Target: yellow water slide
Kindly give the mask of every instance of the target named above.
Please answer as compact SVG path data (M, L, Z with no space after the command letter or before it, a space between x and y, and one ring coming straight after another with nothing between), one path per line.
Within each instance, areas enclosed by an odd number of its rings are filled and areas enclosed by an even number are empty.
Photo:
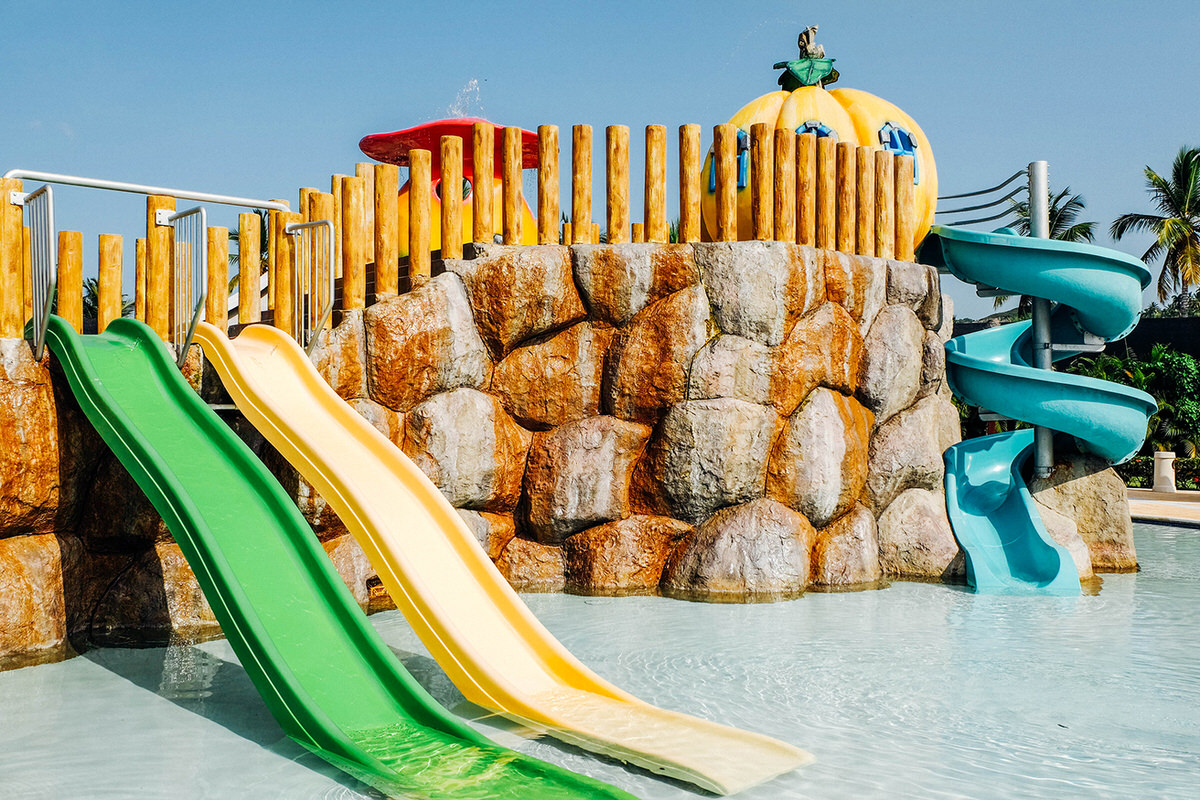
M733 794L812 761L807 752L772 738L655 707L602 680L574 657L542 626L491 562L461 518L430 480L390 441L351 408L324 382L300 347L282 331L265 325L250 326L232 341L217 328L201 322L195 335L241 412L325 498L364 549L394 601L433 656L468 700L567 742L723 794Z

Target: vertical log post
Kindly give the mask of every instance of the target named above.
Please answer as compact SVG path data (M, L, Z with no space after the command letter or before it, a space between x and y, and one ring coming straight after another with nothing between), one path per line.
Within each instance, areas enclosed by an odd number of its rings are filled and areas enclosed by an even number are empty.
M895 258L902 261L914 261L916 216L915 211L914 162L912 155L900 155L895 158Z
M63 317L77 332L82 333L83 314L82 309L82 272L83 268L82 245L82 233L73 231L59 231L58 239L57 315Z
M572 238L572 227L570 222L563 222L561 228L561 238L560 243L565 246L569 246L573 243Z
M598 244L600 241L600 227L599 223L591 223L590 228L590 235L589 242L592 244Z
M261 321L261 229L258 215L253 213L243 213L239 215L238 238L238 283L239 289L238 320L239 324L248 324Z
M815 246L817 238L816 232L817 228L816 200L817 194L817 137L814 133L797 134L796 144L797 156L796 184L797 204L797 242L802 245Z
M856 252L861 255L875 256L875 215L874 206L875 196L874 173L874 148L863 146L855 150L856 194Z
M395 295L398 291L399 221L398 222L399 205L398 201L399 171L395 164L376 164L374 169L374 242L375 284L376 296Z
M588 125L574 125L572 131L572 208L571 219L573 235L573 243L579 244L590 243L591 234L592 127Z
M889 151L877 150L875 154L875 255L882 258L893 258L895 251L894 204L894 157Z
M736 149L737 131L735 126L728 124L714 126L714 156L716 179L716 230L714 234L716 241L732 241L737 239L737 186L736 167L737 153Z
M494 128L490 123L478 122L473 124L473 204L472 241L478 243L492 243L494 234L493 213L494 194L492 189L494 149ZM410 241L412 237L412 224L410 215ZM410 188L412 184L410 167ZM410 206L412 196L410 190Z
M774 239L778 241L795 242L797 217L795 181L796 177L795 148L795 135L790 129L776 128L773 132L774 172L774 198L773 217Z
M701 172L703 160L701 149L701 127L695 124L680 125L679 134L680 148L679 152L680 208L680 221L679 238L680 242L694 242L700 240L701 222Z
M365 308L365 268L366 262L364 217L366 204L365 183L360 177L347 177L342 179L341 199L342 243L343 310L356 310Z
M168 225L159 226L156 222L157 211L163 209L174 211L177 203L173 197L153 195L147 197L146 276L146 322L164 341L168 341L170 336L174 233L173 228Z
M669 239L669 226L666 214L666 127L659 125L647 125L645 134L644 225L644 235L647 242L666 243Z
M335 214L333 193L317 193L309 197L308 220L331 220ZM326 263L317 276L319 285L309 288L312 294L310 304L321 307L330 302L328 282L330 273L336 273L335 264ZM312 235L310 257L314 264L328 261L328 245L316 236ZM319 320L312 319L314 325Z
M856 180L857 146L853 143L839 142L836 149L836 185L837 251L854 254L856 247L856 231L857 227L856 214L857 187Z
M442 194L440 227L441 233L441 258L446 259L461 259L463 254L463 235L461 189L463 178L463 140L456 136L444 136L440 138L441 182Z
M0 338L21 338L24 334L24 321L21 317L23 288L24 249L22 228L23 207L14 205L9 202L10 191L21 191L23 182L13 179L0 179Z
M299 189L299 202L297 206L297 211L303 215L307 214L308 204L308 199L312 194L317 192L319 190L309 187ZM305 221L310 221L306 216Z
M296 237L286 233L286 226L304 221L300 212L280 212L277 229L278 237L276 245L277 259L274 290L275 294L274 325L291 336L295 336L293 277L296 266Z
M364 209L362 223L362 231L364 258L369 262L374 262L374 231L375 227L373 198L375 193L374 186L375 175L374 164L366 162L360 162L355 164L355 176L363 180L364 192Z
M520 244L522 239L522 212L524 206L522 188L522 161L521 128L511 126L503 129L502 148L503 155L502 172L503 222L503 243L509 245Z
M635 243L641 243L645 242L645 232L644 223L632 223L631 228L631 241Z
M431 276L430 236L431 198L431 152L426 150L411 150L410 157L409 226L409 242L410 276L411 284L414 289L425 283ZM487 241L491 241L490 235Z
M147 261L146 238L136 238L135 243L135 287L134 314L136 320L146 322L146 300L147 278L146 267Z
M538 244L553 244L558 242L559 226L559 127L553 125L539 125L538 130L538 195L537 199L538 217Z
M97 304L97 333L102 333L111 321L122 316L122 281L123 239L122 235L103 234L99 235L98 259Z
M772 126L768 123L755 123L751 127L750 176L752 238L756 240L769 240L773 238L774 191L774 160L772 150L773 139Z
M228 286L229 232L227 228L219 226L207 228L207 280L205 320L225 333L228 329Z
M275 298L275 266L277 262L278 226L279 211L269 209L267 231L268 238L267 247L268 251L267 274L267 309L273 309Z
M332 220L334 227L333 235L334 239L334 263L335 277L343 277L343 267L342 244L344 236L343 231L344 227L341 215L343 206L342 199L343 180L350 176L342 174L333 174L331 178L331 192L334 198L333 212L334 216Z
M831 250L836 249L836 234L837 230L836 207L837 190L836 173L836 141L831 137L819 137L817 141L816 245L817 247Z
M629 127L622 125L613 125L606 128L606 209L607 239L608 243L620 243L629 241L629 175L628 171L629 151Z

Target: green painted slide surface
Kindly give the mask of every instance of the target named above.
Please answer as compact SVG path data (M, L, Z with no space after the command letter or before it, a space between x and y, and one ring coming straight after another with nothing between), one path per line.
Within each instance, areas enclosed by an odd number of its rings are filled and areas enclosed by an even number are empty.
M115 320L101 336L79 336L61 317L51 317L46 339L84 412L162 516L188 560L232 647L275 718L289 736L349 773L388 794L420 798L631 798L624 791L498 746L445 711L411 677L367 621L291 499L244 443L204 404L178 371L168 350L149 327L130 319Z
M972 284L1052 300L1051 341L1062 347L1051 354L1057 360L1075 355L1074 346L1123 338L1136 324L1140 314L1141 293L1152 277L1143 262L1124 253L1091 245L1019 236L1007 229L989 233L936 225L922 244L918 258ZM1071 435L1082 448L1115 463L1127 460L1141 447L1156 402L1146 393L1113 383L1034 367L1031 322L1025 321L952 338L946 345L947 378L954 393L968 403L1021 421ZM1048 535L1021 473L1033 450L1033 430L1019 430L969 440L948 448L944 455L947 508L954 533L966 555L968 580L979 592L1079 594L1078 572L1068 552Z

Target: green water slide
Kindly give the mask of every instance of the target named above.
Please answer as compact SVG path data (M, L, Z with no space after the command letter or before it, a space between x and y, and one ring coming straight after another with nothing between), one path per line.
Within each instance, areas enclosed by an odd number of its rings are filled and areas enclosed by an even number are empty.
M365 618L291 499L243 442L210 410L182 377L167 349L150 328L131 319L118 319L100 336L80 336L60 317L50 317L46 338L85 414L160 513L189 562L227 638L276 720L290 737L357 778L391 795L421 798L631 798L626 792L498 746L442 709L405 670Z
M921 246L918 258L979 287L1049 299L1055 303L1049 319L1054 361L1126 336L1140 317L1141 293L1152 277L1142 261L1118 251L1086 244L1019 236L1007 228L991 233L935 225ZM1080 448L1117 464L1129 458L1142 446L1149 417L1157 410L1155 400L1146 393L1114 383L1034 367L1031 323L1027 320L954 338L946 344L947 377L954 393L972 405L1074 437ZM973 439L948 448L944 455L947 506L952 528L966 556L968 580L979 592L1080 594L1079 574L1069 553L1048 535L1022 475L1033 451L1034 432L1027 428Z

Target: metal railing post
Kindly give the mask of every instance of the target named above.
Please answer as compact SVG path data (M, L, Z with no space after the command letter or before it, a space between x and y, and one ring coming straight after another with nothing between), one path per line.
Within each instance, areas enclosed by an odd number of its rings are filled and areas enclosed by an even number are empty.
M202 206L171 214L166 219L174 227L175 235L174 260L174 314L172 324L172 337L179 350L177 363L180 368L184 366L197 323L205 307L207 292L207 226L206 211Z
M1028 165L1029 191L1028 195L1029 205L1030 235L1036 238L1050 238L1048 165L1047 161L1034 161ZM1053 366L1050 320L1051 312L1050 300L1043 298L1033 298L1033 318L1032 325L1034 366L1040 369L1051 370ZM1054 466L1053 433L1051 429L1039 426L1035 430L1035 453L1034 470L1037 477L1048 477Z
M315 347L320 332L329 321L333 309L335 269L334 226L332 220L317 220L303 223L294 223L286 226L285 233L298 238L294 250L296 257L292 278L293 292L293 324L296 339L310 356Z
M30 229L30 275L32 294L33 347L35 360L40 360L44 350L45 336L57 286L57 239L54 222L53 191L49 185L43 185L35 191L25 195L22 199Z

